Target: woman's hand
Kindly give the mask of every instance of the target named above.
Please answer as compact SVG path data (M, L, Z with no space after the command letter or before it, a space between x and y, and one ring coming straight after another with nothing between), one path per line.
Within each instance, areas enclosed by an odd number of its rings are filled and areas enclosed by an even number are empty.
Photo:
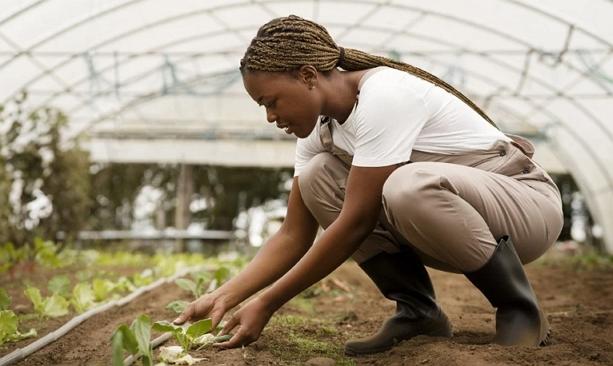
M260 297L256 297L233 314L227 322L219 335L226 335L238 325L238 329L234 334L231 339L225 342L214 345L223 348L234 348L247 345L257 340L265 326L274 312Z
M181 324L189 320L195 321L209 316L212 320L212 328L215 329L227 311L232 307L228 302L226 296L222 294L217 294L214 292L203 295L195 301L191 302L179 316L172 322L176 324Z

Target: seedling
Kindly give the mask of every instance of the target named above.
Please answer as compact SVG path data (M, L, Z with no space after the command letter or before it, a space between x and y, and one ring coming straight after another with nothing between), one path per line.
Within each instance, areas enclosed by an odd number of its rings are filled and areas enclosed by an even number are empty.
M142 362L144 366L151 366L153 363L153 357L150 342L151 320L148 316L143 314L133 321L130 327L126 325L122 325L117 328L112 337L112 362L113 366L123 366L124 350L138 358L142 356Z
M209 282L209 286L205 289L205 284L209 279L209 275L206 273L200 273L194 276L192 274L192 280L183 278L175 281L176 284L183 289L192 293L195 300L205 293L212 292L221 284L227 280L231 273L230 269L227 267L220 267L215 272L211 281Z
M45 298L42 297L38 288L29 286L24 291L25 296L33 303L35 312L41 317L59 317L68 314L69 310L69 303L65 298L57 294L53 294L52 296Z
M57 294L64 297L69 297L70 293L70 279L65 275L59 275L52 278L47 285L47 289L53 294Z
M34 337L38 334L35 329L31 329L25 333L21 333L18 329L19 321L16 315L13 311L9 310L0 310L0 346L6 342L18 341L19 340L30 337Z
M87 283L78 283L73 289L72 305L79 314L91 308L96 305L94 292L91 285Z
M153 324L153 330L161 332L171 332L184 351L187 352L195 345L202 346L224 341L230 339L229 335L216 337L211 334L207 334L212 330L212 319L202 319L188 326L179 326L167 321L160 321Z
M173 311L178 314L182 313L189 304L189 302L181 300L177 300L169 303L165 308Z
M184 278L177 279L175 282L178 286L187 291L191 292L195 299L199 298L205 291L204 285L208 278L206 274L203 273L192 276L192 280Z

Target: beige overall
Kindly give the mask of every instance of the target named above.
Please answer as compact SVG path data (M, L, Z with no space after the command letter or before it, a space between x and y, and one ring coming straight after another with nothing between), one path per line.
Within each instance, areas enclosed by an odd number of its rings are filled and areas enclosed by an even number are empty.
M501 237L509 234L522 263L529 263L543 254L557 239L563 224L561 201L559 191L547 173L531 159L535 149L530 142L518 136L508 135L514 142L498 141L492 149L456 155L447 155L413 151L410 161L396 169L389 177L383 187L382 208L378 225L352 256L359 264L383 251L390 253L398 252L401 245L408 245L416 251L426 265L446 271L465 273L479 269L488 261ZM326 151L313 157L299 177L299 187L303 200L320 225L325 229L337 218L343 205L346 183L353 157L333 144L332 137L332 123L323 120L320 136Z

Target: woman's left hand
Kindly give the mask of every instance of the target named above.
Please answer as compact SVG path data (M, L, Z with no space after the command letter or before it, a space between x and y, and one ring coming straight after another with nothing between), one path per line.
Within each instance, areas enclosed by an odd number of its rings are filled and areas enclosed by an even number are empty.
M270 308L260 297L256 297L238 310L232 315L223 328L219 335L225 335L238 326L238 328L230 340L214 345L222 348L234 348L247 345L257 340L265 326L274 312Z

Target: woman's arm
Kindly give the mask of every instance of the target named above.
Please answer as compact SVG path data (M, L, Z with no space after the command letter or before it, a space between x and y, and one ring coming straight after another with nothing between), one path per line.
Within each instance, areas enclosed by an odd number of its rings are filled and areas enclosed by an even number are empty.
M348 178L345 199L342 210L339 216L295 266L260 296L263 301L273 312L290 299L330 273L352 255L362 242L372 231L376 225L381 207L383 185L391 173L396 169L397 165L373 168L357 167L352 167Z
M298 184L298 177L294 177L289 197L287 214L279 231L271 237L247 266L238 275L227 282L216 291L219 296L225 297L226 304L231 308L237 305L255 293L278 279L297 263L301 257L306 253L312 244L318 229L318 224L302 200Z
M293 268L260 295L238 310L228 321L220 334L227 334L238 326L238 330L229 341L216 345L223 348L232 348L248 344L258 339L261 332L273 313L287 301L308 287L326 276L351 256L376 225L381 207L383 183L398 165L370 168L352 167L349 174L343 208L338 218L330 225L319 239L298 262Z

